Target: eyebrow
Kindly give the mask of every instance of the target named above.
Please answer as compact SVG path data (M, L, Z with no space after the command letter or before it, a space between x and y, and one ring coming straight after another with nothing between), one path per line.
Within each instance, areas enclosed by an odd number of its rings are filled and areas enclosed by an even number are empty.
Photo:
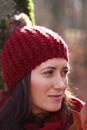
M63 68L63 69L67 69L70 70L70 67L68 66L64 67Z
M42 71L47 69L51 69L56 70L56 67L48 66L50 67L46 67L42 69L40 70Z
M56 67L49 66L49 67L44 68L39 71L42 71L47 69L51 69L56 70ZM65 69L70 70L69 66L66 66L61 69Z

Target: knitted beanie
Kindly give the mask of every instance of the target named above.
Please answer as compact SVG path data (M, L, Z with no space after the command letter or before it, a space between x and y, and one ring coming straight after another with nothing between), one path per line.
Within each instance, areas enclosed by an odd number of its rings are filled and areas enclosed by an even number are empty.
M13 31L11 35L6 42L3 48L2 53L2 64L3 76L4 80L7 84L9 87L14 88L14 87L18 82L19 81L27 74L33 69L37 66L41 64L43 62L47 61L48 59L57 58L63 58L67 60L68 62L69 57L68 52L68 48L67 46L61 37L56 33L45 27L39 26L35 26L28 28L26 27L18 28Z

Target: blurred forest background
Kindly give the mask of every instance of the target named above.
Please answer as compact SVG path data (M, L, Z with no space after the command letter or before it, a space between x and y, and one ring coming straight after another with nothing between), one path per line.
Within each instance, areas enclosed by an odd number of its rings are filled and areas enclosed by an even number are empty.
M70 50L70 62L71 66L70 81L70 85L76 96L85 101L87 101L86 94L87 96L87 0L33 0L34 4L34 8L35 20L33 23L35 22L35 24L40 25L46 26L54 31L58 32L64 39L68 45ZM3 18L8 21L9 16L10 17L13 17L14 14L17 13L16 6L15 2L12 0L0 0L0 42L0 49L2 49L5 38L3 37L7 37L5 28ZM2 34L2 24L4 32ZM2 80L1 78L0 85L2 85Z

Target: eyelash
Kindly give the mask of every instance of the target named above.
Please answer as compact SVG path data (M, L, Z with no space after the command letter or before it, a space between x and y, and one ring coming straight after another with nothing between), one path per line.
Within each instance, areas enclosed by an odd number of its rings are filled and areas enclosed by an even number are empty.
M43 72L43 75L50 77L53 76L54 72L53 70L48 70L50 71ZM62 78L63 77L66 77L69 73L69 71L67 70L63 70L61 73Z
M62 77L66 77L69 73L69 71L67 70L65 70L61 72Z
M53 71L51 70L44 72L43 74L47 76L52 76L53 75Z

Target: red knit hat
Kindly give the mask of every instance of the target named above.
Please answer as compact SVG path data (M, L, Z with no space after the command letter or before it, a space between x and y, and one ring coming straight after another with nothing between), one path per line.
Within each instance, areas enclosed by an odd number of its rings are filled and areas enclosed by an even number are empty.
M69 58L68 53L68 48L67 46L61 37L52 31L44 27L38 26L32 26L34 27L27 28L25 27L14 30L9 38L6 42L2 51L2 65L4 81L12 88L17 84L19 80L20 80L33 69L37 66L41 64L43 62L49 59L55 58L59 58L58 57L66 59L68 61Z

